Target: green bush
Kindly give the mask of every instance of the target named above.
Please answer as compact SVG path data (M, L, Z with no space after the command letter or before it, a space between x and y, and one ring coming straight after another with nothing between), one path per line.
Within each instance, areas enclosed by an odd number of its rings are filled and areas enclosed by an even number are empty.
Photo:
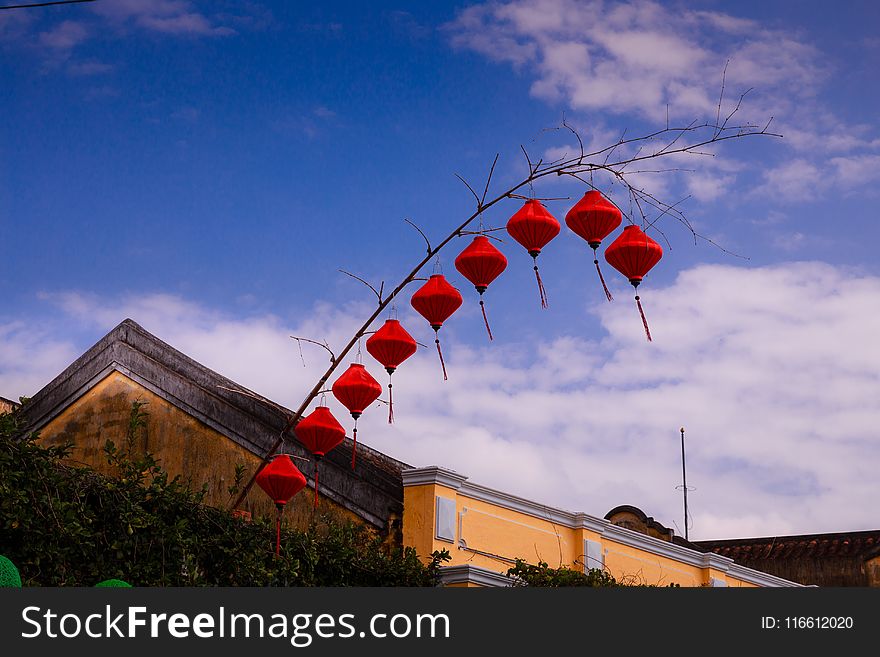
M5 556L0 555L0 588L18 588L22 585L19 571L13 562Z
M18 566L24 586L92 586L98 581L117 579L139 586L437 586L440 565L449 558L448 552L434 553L426 566L412 548L390 547L365 526L324 516L317 517L306 531L283 527L280 557L275 555L275 523L273 518L258 518L252 522L232 516L228 511L203 504L204 491L191 491L177 478L170 478L151 455L134 455L131 449L133 433L147 419L140 403L134 403L129 431L121 448L109 439L103 448L109 463L116 467L118 477L107 477L85 467L74 467L64 462L71 445L44 447L37 443L37 435L22 436L19 413L0 414L0 550Z
M551 568L545 561L539 561L537 565L529 563L521 559L517 559L514 566L507 571L507 575L512 581L512 586L553 587L622 587L659 588L660 584L652 584L645 582L640 576L628 576L619 580L603 569L591 569L586 572L565 566L557 568ZM664 588L679 588L680 584L670 583Z
M570 587L574 586L589 587L610 587L621 586L609 572L599 569L590 569L587 573L564 566L557 568L551 568L545 561L539 561L537 565L529 563L521 559L517 559L514 567L508 569L507 576L511 578L513 586L552 587Z

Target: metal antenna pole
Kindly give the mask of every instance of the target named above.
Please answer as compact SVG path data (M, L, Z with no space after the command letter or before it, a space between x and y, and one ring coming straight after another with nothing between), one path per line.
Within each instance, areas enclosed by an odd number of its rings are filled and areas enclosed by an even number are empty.
M680 430L681 434L682 466L682 473L683 481L682 485L684 504L684 528L685 540L688 540L688 519L687 496L686 471L685 458L685 430L682 426Z

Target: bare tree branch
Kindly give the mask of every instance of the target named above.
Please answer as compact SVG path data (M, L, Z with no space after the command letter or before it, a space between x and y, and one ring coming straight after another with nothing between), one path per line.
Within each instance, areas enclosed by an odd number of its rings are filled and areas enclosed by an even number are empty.
M532 162L524 146L520 145L520 147L526 159L530 173L531 174L535 173L534 172L534 166L533 168Z
M335 355L329 346L326 342L320 342L306 338L291 335L290 337L298 341L298 342L302 341L317 345L325 349L330 355L331 363L336 363L337 359Z
M381 293L375 289L375 287L365 280L347 271L342 269L338 269L338 271L357 280L367 286L376 296L380 304L382 300Z
M499 243L503 243L505 241L492 235L485 234L491 231L504 230L496 228L497 229L488 229L476 231L460 231L460 236L471 235L480 235L490 239L498 241Z
M664 128L636 137L627 138L625 129L617 142L586 154L579 134L563 120L563 127L574 133L581 147L579 155L547 163L542 158L533 163L524 147L520 146L529 167L528 175L491 200L486 200L498 157L493 161L482 197L459 175L455 174L476 200L477 208L434 247L424 232L409 219L404 219L421 234L427 245L427 252L395 288L384 296L371 287L379 299L378 306L342 349L337 358L327 345L308 340L328 350L332 356L330 365L289 420L294 427L311 402L323 389L340 362L367 332L386 307L413 281L420 280L419 273L452 240L466 233L468 228L484 211L508 198L526 198L516 193L525 186L533 188L534 183L547 176L572 176L595 190L595 185L581 176L603 171L626 189L635 208L642 218L642 224L666 238L656 223L667 214L682 223L696 237L716 246L715 242L697 233L678 206L684 199L673 204L665 203L648 192L630 183L627 177L636 173L625 169L636 163L678 154L715 156L701 149L730 140L761 136L778 138L782 135L769 132L770 121L762 128L751 124L729 125L730 120L739 110L747 91L724 121L719 125L720 109L714 123L693 121L685 126L671 127L667 121ZM256 476L280 444L280 437L263 458L263 462L233 503L233 509L241 504L252 486ZM666 138L667 142L660 150L646 149L647 144ZM614 153L635 145L635 156L622 154L613 160ZM649 222L646 206L661 213ZM632 208L627 217L635 224Z
M484 201L489 189L493 174L499 158L499 154L496 153L495 157L491 166L486 182L483 194L482 195L478 202L478 208L482 208Z
M470 185L462 176L457 173L453 174L464 184L474 197L477 203L478 211L481 206L481 202L479 196Z
M721 86L720 91L716 115L716 126L718 126L720 119L721 107L724 94L726 77L726 72L730 62L729 58L725 64L722 74ZM720 125L718 129L720 132ZM717 131L716 134L720 134Z
M410 219L406 218L403 220L409 224L418 231L425 241L427 245L427 250L429 254L432 252L432 247L430 241L423 231L413 222Z

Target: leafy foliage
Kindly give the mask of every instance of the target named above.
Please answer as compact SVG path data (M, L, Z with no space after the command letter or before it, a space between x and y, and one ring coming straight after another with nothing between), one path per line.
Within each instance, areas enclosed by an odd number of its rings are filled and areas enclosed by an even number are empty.
M250 521L202 503L206 491L192 491L177 478L170 478L151 454L133 454L134 437L147 418L142 403L133 404L128 431L122 447L107 439L103 452L118 474L110 478L87 468L65 464L71 445L45 447L37 443L37 434L23 436L20 417L16 412L0 415L0 550L18 566L24 585L89 586L114 578L139 586L437 586L440 565L449 559L448 551L435 552L426 566L412 548L391 547L367 527L327 516L318 516L306 530L283 528L280 557L275 556L275 522L271 517Z
M567 587L574 586L597 587L613 587L619 585L611 574L601 569L590 569L587 573L564 566L557 568L551 568L545 561L539 561L537 565L529 563L521 559L517 559L515 566L508 570L507 575L514 580L513 586L552 587Z
M529 563L521 559L517 559L514 566L508 570L507 574L513 581L513 586L550 587L644 587L653 588L659 585L641 582L636 578L631 577L618 580L607 571L600 569L591 569L585 572L565 566L557 568L551 568L545 561L539 561L537 565ZM679 585L672 583L668 587L679 587Z

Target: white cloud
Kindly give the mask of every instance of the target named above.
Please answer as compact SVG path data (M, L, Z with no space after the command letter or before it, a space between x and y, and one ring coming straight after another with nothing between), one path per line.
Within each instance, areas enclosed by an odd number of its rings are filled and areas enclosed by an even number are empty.
M846 157L835 157L830 160L835 172L835 181L842 188L849 189L880 180L880 155L855 155Z
M89 29L83 24L72 20L68 20L60 23L51 29L41 33L39 36L39 43L43 46L60 51L67 51L71 49L89 38Z
M801 232L795 232L793 233L778 234L773 239L773 245L780 250L790 253L796 252L804 246L807 242L807 236Z
M727 81L734 89L732 100L748 86L761 85L781 98L811 96L826 73L817 48L781 31L762 27L755 22L722 13L674 9L651 1L617 2L558 0L515 0L475 5L462 10L446 28L454 47L476 51L495 61L508 62L521 69L529 65L534 72L533 95L551 100L564 100L571 108L600 110L618 114L635 114L657 120L665 118L667 102L673 117L693 118L693 114L714 118L723 68L728 60Z
M821 94L834 73L827 53L797 29L784 29L728 13L684 9L650 1L511 0L473 5L462 10L445 28L453 48L477 52L496 62L508 63L529 76L532 96L581 112L583 126L604 115L637 117L659 125L722 121L736 106L741 94L751 90L729 125L756 124L760 129L773 117L772 128L796 154L787 161L765 161L766 192L773 192L775 200L784 203L801 201L830 166L839 183L852 190L876 181L875 168L859 166L875 154L849 155L878 149L877 125L853 124L837 116ZM673 174L667 177L680 183L704 203L718 198L722 187L734 181L730 176L709 175L685 178ZM668 183L651 182L656 191L668 192ZM724 75L724 99L719 109L722 71ZM831 154L840 156L829 163L821 158Z
M699 173L686 178L688 191L699 201L704 202L713 201L726 193L728 189L732 189L735 177L731 175L715 175L707 173Z
M880 155L867 154L834 157L820 163L815 163L803 158L794 159L764 172L764 182L753 190L750 195L777 202L799 203L811 201L830 189L847 191L860 190L871 183L880 181Z
M236 33L232 28L216 25L210 17L193 10L191 2L184 0L154 0L148 3L137 0L116 0L108 3L96 3L91 10L118 25L131 23L145 30L174 35L222 36Z
M597 339L572 334L526 346L497 342L490 348L474 348L455 342L454 319L441 335L450 380L443 381L434 347L422 349L395 372L395 423L388 426L383 404L367 410L358 424L362 441L413 466L439 464L456 470L481 483L547 504L601 516L617 504L635 504L668 526L681 523L679 426L687 429L689 503L694 522L690 534L693 539L838 531L876 528L876 517L864 500L876 497L880 450L877 440L880 351L871 347L880 330L880 288L880 279L818 262L797 262L771 267L700 266L684 272L667 288L655 288L648 279L640 292L655 341L647 342L629 289L613 280L616 301L595 306L606 334ZM338 308L319 306L293 326L271 315L236 318L169 295L148 295L111 302L73 292L45 297L64 317L56 329L33 332L25 320L4 324L0 332L0 394L9 397L35 392L35 383L48 381L86 347L57 336L90 326L96 338L127 315L176 348L247 387L294 408L328 365L325 351L303 343L304 366L292 334L342 345L371 309L361 305ZM421 319L402 312L401 319L418 338ZM365 362L384 386L388 377L364 354ZM336 416L347 426L345 410L331 399Z
M752 191L751 195L765 198L770 201L804 202L814 199L819 191L825 186L826 180L818 166L803 158L797 158L764 172L765 182Z
M78 347L68 340L54 336L38 323L32 323L19 320L5 321L0 318L0 395L9 399L16 400L21 396L29 396L37 391L79 355Z

